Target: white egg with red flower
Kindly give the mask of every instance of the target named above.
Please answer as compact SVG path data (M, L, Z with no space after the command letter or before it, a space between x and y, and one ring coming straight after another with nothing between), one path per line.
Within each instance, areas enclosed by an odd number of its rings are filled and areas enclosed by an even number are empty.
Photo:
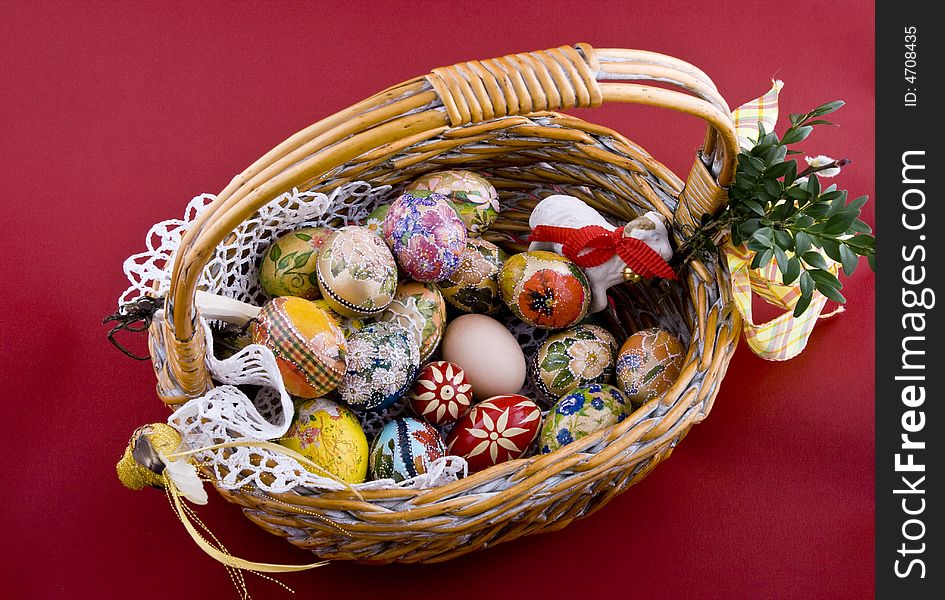
M408 403L416 415L435 425L445 425L455 422L469 411L473 397L472 386L469 382L463 369L454 363L443 361L436 361L427 364L421 370L408 395Z
M469 472L476 472L497 464L522 457L527 451L538 434L541 424L541 410L535 402L517 393L492 397L474 406L467 415L458 421L447 439L447 454L464 458L467 462Z

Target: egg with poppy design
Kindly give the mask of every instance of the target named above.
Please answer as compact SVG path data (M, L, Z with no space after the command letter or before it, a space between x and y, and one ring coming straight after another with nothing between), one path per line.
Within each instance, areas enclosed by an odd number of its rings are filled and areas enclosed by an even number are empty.
M592 384L577 388L560 398L545 418L539 441L539 453L549 453L574 441L623 421L632 412L632 404L617 387L607 384Z
M450 433L447 440L447 453L466 459L470 472L476 472L497 464L522 457L537 436L541 425L541 411L537 404L526 397L516 394L510 394L492 397L474 406L466 416L459 420Z
M586 315L590 306L591 292L587 278L579 267L566 257L547 251L533 251L512 255L504 264L499 276L499 289L503 300L517 317L527 324L544 329L561 329L569 327L581 321Z
M390 422L380 431L371 445L369 463L372 479L391 479L398 482L426 473L433 462L445 455L445 448L441 436L431 425L410 417L401 417Z
M454 422L469 411L473 397L472 388L462 368L455 364L445 361L437 361L426 364L421 370L408 395L408 404L416 415L435 425L446 425Z
M466 248L467 234L464 223L444 196L426 190L418 190L405 193L392 203L383 223L383 236L401 268L414 280L426 283L440 281L450 276L460 265L462 255Z

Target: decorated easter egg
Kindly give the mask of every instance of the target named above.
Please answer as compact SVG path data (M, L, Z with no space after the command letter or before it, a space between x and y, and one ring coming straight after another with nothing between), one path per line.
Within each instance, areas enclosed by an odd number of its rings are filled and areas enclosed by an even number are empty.
M347 341L347 369L338 387L339 396L347 405L359 410L380 410L390 406L400 399L413 382L420 364L419 349L413 336L399 325L388 322L376 322L366 326L352 335Z
M472 388L462 368L455 364L445 361L436 361L427 364L421 369L408 395L408 404L416 415L435 425L446 425L454 422L469 411L473 397Z
M396 323L412 334L418 342L421 362L426 361L433 353L439 345L446 325L446 304L439 290L433 285L414 282L406 282L399 285L391 303L378 319L379 321Z
M638 406L660 395L675 382L679 375L683 364L685 348L679 340L665 329L652 328L636 332L627 339L621 348L616 361L616 377L618 385L634 405Z
M317 276L321 293L336 313L348 317L373 316L381 313L392 300L397 284L397 268L393 257L382 240L365 228L356 226L347 226L332 233L324 242L317 264Z
M532 251L514 255L506 260L499 275L499 288L503 300L517 317L529 325L545 329L562 329L575 324L584 318L589 308L591 293L587 278L578 266L565 257L548 251Z
M499 463L519 458L525 454L538 434L541 423L541 410L533 401L521 395L512 394L492 397L475 405L466 416L459 420L447 439L447 454L465 458L470 472L479 471Z
M326 311L334 318L336 322L342 330L346 339L350 337L355 332L363 328L369 322L364 317L345 317L336 313L325 299L319 299L312 301L318 306Z
M442 359L458 365L463 369L477 396L484 398L505 394L514 394L519 392L524 384L526 375L526 362L522 350L515 337L498 321L485 315L469 314L459 316L450 322L445 331L441 347Z
M389 422L379 433L372 443L370 451L370 470L372 479L392 479L399 482L427 472L432 462L445 455L445 447L439 434L431 425L410 417L402 417Z
M553 451L583 437L619 423L632 411L631 403L617 387L607 384L591 384L577 388L560 398L547 415L540 434L539 451L544 454Z
M502 306L498 285L498 275L507 257L506 253L494 244L481 238L469 238L458 269L446 279L436 284L446 301L463 312L490 314L497 312Z
M345 374L346 356L346 342L343 333L332 316L312 302L296 297L287 296L273 299L261 308L253 332L253 342L264 345L272 350L288 393L303 398L317 398L336 388Z
M430 173L421 177L408 187L408 191L419 190L427 190L445 196L450 200L466 227L470 235L477 236L487 230L497 219L500 210L497 191L486 179L472 172L460 170L450 170Z
M551 334L539 347L531 363L530 376L533 386L548 399L557 399L575 388L593 383L609 383L614 374L614 365L618 348L616 341L608 331L600 326L589 324L580 324L565 330Z
M319 398L296 403L296 414L290 427L284 437L279 440L280 444L301 454L329 473L349 483L362 483L366 477L368 461L368 443L357 417L348 409L330 400ZM324 476L323 471L304 465L312 472Z
M465 226L444 196L423 190L405 193L392 203L384 222L383 235L402 269L414 280L422 282L436 282L448 277L460 266L462 254L465 250L467 237Z
M285 296L295 296L311 300L319 298L320 294L316 272L316 266L321 247L331 232L327 228L317 227L308 227L289 232L278 238L263 254L259 269L259 283L265 293L272 297Z
M390 208L390 204L383 204L376 207L365 219L363 226L379 236L383 237L383 223Z

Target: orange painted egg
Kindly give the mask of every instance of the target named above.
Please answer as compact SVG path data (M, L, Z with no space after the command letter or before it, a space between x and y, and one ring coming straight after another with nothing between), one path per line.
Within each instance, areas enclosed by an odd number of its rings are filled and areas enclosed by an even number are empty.
M310 301L295 297L276 297L261 308L253 332L253 342L264 345L273 351L286 388L289 394L303 398L318 398L336 388L344 376L346 363L346 341L342 331L333 317Z
M586 316L590 304L591 292L587 278L578 266L565 257L548 251L532 251L513 255L505 263L499 275L499 289L503 300L517 317L529 325L544 329L563 329L578 323Z
M678 339L666 330L657 328L652 328L636 332L628 338L621 348L616 363L616 378L619 386L634 405L638 406L660 395L676 381L682 368L686 349Z

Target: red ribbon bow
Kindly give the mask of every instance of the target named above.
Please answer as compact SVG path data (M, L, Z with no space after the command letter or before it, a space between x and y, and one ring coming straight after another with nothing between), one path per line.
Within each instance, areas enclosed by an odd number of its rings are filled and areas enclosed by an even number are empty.
M603 227L596 225L585 226L578 229L545 225L538 225L533 229L529 238L530 242L549 242L562 244L562 254L583 268L596 267L606 262L616 254L636 273L647 278L656 276L666 279L676 279L676 275L665 260L655 251L639 239L623 236L623 226L611 232Z

